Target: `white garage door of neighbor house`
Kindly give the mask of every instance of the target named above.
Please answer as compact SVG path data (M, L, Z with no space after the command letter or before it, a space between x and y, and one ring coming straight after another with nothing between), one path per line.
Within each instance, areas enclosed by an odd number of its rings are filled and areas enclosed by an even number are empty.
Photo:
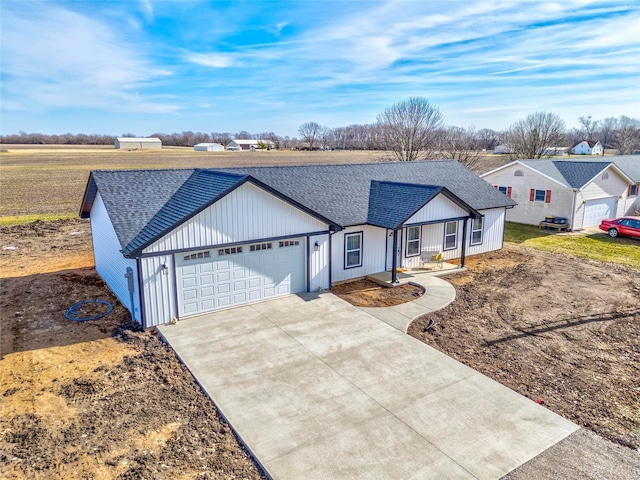
M585 206L583 224L583 228L599 225L602 220L608 218L614 218L616 209L616 197L610 197L596 200L590 200L586 202Z
M298 292L305 291L305 238L291 239L196 251L177 254L177 284L180 316L188 316Z

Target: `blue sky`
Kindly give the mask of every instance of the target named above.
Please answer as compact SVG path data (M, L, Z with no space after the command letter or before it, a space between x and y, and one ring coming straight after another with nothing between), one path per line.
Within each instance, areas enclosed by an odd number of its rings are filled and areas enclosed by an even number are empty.
M537 1L464 0L454 1L208 1L55 1L1 0L1 132L88 133L148 135L155 132L198 131L269 132L296 137L299 124L313 122L332 127L374 122L377 112L410 96L423 96L440 107L447 124L501 130L533 111L546 110L560 114L569 127L577 126L577 117L640 116L640 4L635 0L615 2L579 0Z

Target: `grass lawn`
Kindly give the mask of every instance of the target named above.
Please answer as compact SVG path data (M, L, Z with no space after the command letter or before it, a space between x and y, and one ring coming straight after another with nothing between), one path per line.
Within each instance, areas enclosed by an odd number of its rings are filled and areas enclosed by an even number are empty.
M606 233L584 234L553 234L542 231L537 226L506 222L505 229L505 241L535 248L542 250L569 254L579 257L605 262L615 263L635 268L640 270L640 240L625 238L609 238Z

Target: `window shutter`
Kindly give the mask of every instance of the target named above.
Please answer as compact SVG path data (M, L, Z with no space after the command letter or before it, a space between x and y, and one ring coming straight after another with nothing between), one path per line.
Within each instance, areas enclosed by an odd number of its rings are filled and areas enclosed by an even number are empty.
M632 185L629 185L628 188L628 192L627 196L631 196Z
M545 201L545 203L550 203L551 197L551 190L546 190Z
M534 201L535 197L535 189L530 189L530 201Z
M500 187L498 185L494 185L494 188L497 189Z
M509 186L507 188L507 197L510 198L512 197L512 188L513 187Z

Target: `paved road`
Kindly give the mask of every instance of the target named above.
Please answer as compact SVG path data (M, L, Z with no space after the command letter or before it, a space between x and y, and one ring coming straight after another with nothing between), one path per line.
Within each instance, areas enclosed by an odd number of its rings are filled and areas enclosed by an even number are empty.
M295 295L203 316L160 327L162 333L267 471L276 479L447 479L498 479L578 429L576 425L328 293Z

